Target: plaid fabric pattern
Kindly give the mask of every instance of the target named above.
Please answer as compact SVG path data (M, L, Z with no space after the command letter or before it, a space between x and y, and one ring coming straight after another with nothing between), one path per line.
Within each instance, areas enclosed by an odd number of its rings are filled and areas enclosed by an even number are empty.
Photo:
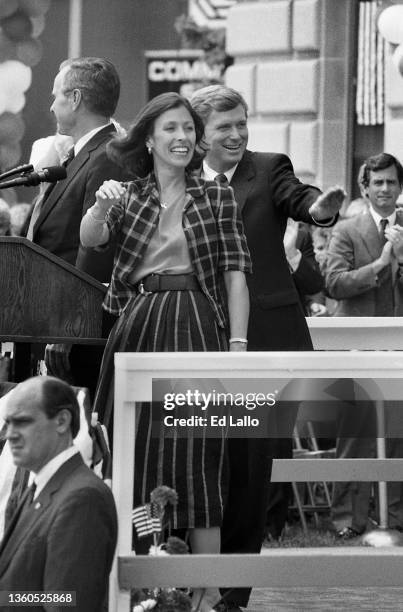
M224 310L219 298L218 272L233 270L251 272L251 261L240 215L231 187L220 185L213 181L208 182L193 176L187 176L186 181L187 198L183 214L183 228L188 243L191 261L202 290L208 299L221 327L225 326ZM140 179L125 184L127 191L121 201L109 210L106 219L111 235L117 235L117 246L111 282L104 303L105 309L114 314L120 314L133 294L134 288L128 280L130 274L142 258L158 223L160 207L159 196L155 179L153 173L144 179Z

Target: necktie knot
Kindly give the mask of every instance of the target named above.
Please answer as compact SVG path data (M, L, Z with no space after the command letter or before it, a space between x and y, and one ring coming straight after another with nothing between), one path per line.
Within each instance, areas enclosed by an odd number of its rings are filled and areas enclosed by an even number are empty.
M220 184L226 186L229 184L228 180L225 174L224 173L220 173L215 176L214 180Z
M68 151L64 159L63 158L62 166L67 167L69 164L74 158L74 147L71 147Z
M29 486L27 498L27 503L30 504L33 502L37 486L35 482L34 481L30 487Z

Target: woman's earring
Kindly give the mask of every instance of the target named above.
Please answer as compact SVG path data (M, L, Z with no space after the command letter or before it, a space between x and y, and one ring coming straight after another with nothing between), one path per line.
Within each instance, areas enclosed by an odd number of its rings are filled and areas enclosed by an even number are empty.
M152 148L150 144L145 145L147 146L147 150L149 155L151 155L152 151Z

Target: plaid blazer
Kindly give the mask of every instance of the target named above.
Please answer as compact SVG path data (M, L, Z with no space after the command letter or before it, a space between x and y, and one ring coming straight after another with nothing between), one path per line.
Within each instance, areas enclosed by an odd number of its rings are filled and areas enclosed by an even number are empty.
M186 180L187 197L185 202L183 214L183 227L189 248L190 258L202 290L211 304L219 325L225 327L225 309L220 298L219 285L219 276L222 271L236 270L248 273L252 270L249 252L240 215L231 187L187 175ZM126 192L121 201L109 209L106 219L111 235L116 236L117 242L113 271L110 285L104 301L104 308L111 313L120 314L135 292L135 287L128 282L130 274L144 255L152 235L158 224L160 209L159 196L155 177L152 172L145 178L125 183Z

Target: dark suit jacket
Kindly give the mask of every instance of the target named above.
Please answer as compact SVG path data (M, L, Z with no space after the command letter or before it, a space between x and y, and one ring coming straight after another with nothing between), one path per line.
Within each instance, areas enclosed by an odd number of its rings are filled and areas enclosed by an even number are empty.
M102 282L109 282L113 263L114 244L108 249L100 251L80 247L79 231L81 220L88 208L95 204L95 193L104 180L110 179L123 180L128 178L127 173L108 158L105 149L107 143L116 132L115 128L112 124L107 126L94 135L67 167L67 178L57 183L44 203L34 227L33 242L90 274Z
M303 184L295 177L291 162L286 155L271 153L254 153L246 151L234 174L230 183L234 190L236 200L242 211L245 232L252 259L253 274L248 276L251 307L249 321L248 350L308 350L312 348L310 337L297 291L290 273L283 246L283 238L288 217L312 224L313 220L307 211L321 193L317 188Z
M76 454L63 464L34 501L28 512L19 517L24 497L5 534L0 546L0 590L17 591L27 590L36 591L76 591L76 612L100 612L106 595L109 575L116 545L117 531L117 520L115 506L111 491L83 462L80 455ZM29 608L36 611L59 610L45 605ZM15 608L4 607L4 612L12 612Z
M378 280L370 264L380 256L382 249L382 245L376 225L370 212L366 212L359 215L339 222L333 230L328 249L326 283L329 295L339 301L334 316L376 316L377 299L380 292L386 291L385 269L378 274ZM393 280L394 302L390 299L390 311L387 316L403 316L403 280L398 270L393 269ZM402 217L398 211L396 222L402 224Z

